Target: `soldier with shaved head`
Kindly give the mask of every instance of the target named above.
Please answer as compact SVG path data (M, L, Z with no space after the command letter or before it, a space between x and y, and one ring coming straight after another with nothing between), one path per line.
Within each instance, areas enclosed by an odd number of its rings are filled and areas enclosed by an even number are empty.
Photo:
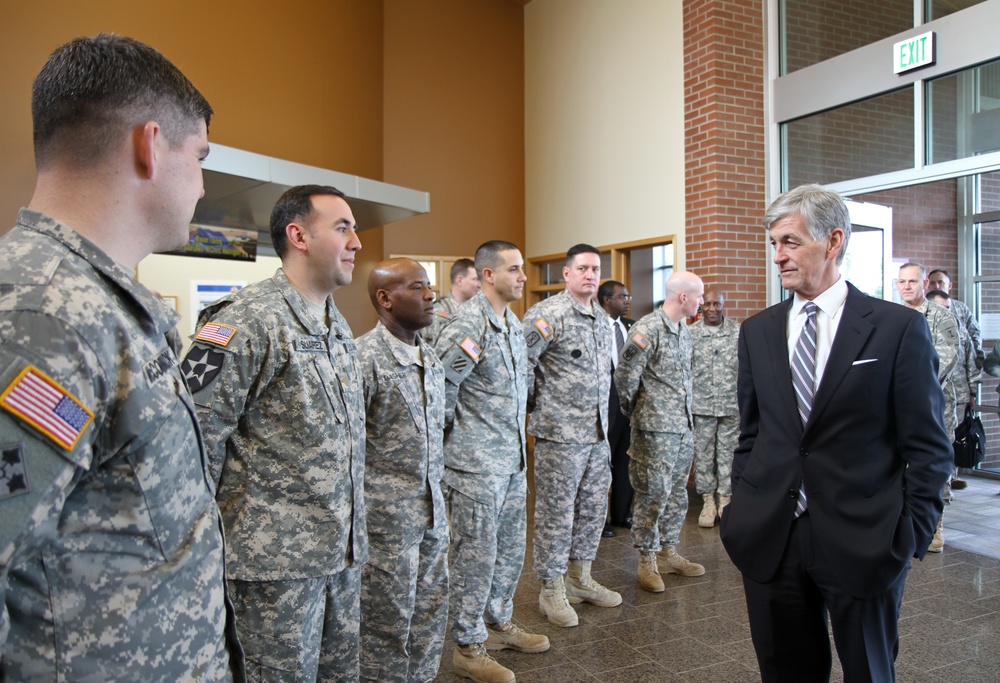
M379 319L375 328L357 340L366 411L365 499L368 512L369 561L362 570L361 621L361 680L389 682L430 681L437 675L447 623L448 575L447 560L449 533L442 492L445 376L443 366L431 347L417 335L432 322L434 294L423 266L409 258L397 258L379 262L369 276L368 292Z

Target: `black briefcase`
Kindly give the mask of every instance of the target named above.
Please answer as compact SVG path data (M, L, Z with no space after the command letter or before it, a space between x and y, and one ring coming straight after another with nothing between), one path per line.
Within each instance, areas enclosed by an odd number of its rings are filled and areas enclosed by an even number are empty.
M981 420L970 408L966 407L965 417L955 430L955 441L953 442L954 462L957 467L973 468L983 460L985 454L986 444L985 432Z

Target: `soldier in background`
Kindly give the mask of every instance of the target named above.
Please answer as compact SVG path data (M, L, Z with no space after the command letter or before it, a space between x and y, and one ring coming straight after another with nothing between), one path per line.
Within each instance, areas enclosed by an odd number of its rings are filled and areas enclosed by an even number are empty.
M563 272L567 289L531 307L525 314L525 338L528 356L528 406L532 417L527 431L535 437L534 454L535 508L534 512L533 567L542 584L538 603L551 624L563 627L576 627L579 618L569 602L586 602L602 607L617 607L622 597L594 580L591 574L606 517L611 478L607 412L611 378L612 331L608 317L596 300L601 268L600 252L591 245L579 244L568 250Z
M475 268L473 260L466 258L460 258L453 263L450 272L450 292L435 303L434 314L431 324L420 333L429 344L433 345L447 321L456 312L458 308L480 291L480 280Z
M945 430L950 439L954 439L955 429L957 425L953 387L949 380L956 369L960 343L959 324L956 316L940 306L927 300L924 294L928 285L925 266L910 262L900 267L897 282L897 289L906 307L919 311L924 315L928 323L935 350L939 356L938 379L945 394L944 419ZM944 545L943 519L942 515L931 543L928 548L929 552L941 552ZM952 495L950 484L946 481L942 495L946 506L951 503Z
M615 376L623 412L632 420L632 437L630 475L635 494L631 540L640 553L637 575L640 586L649 592L664 592L661 573L676 573L682 576L700 576L706 571L702 565L688 561L676 551L688 506L687 481L693 458L692 413L691 336L683 319L694 315L702 301L704 286L698 275L680 270L668 277L663 307L639 320L632 328Z
M698 522L702 528L712 528L731 498L731 467L739 431L739 414L737 402L738 346L740 324L724 316L725 298L723 292L708 288L703 297L702 318L691 325L693 393L694 437L694 469L697 492L703 497L703 505Z
M959 318L958 329L960 340L955 369L948 381L948 386L944 387L946 405L945 410L954 412L957 423L963 418L967 409L975 411L979 385L981 381L981 370L976 366L975 348L969 334ZM926 295L928 300L955 313L952 307L955 301L944 290L931 290ZM954 466L950 486L952 490L960 490L966 488L967 482L959 478L959 469Z
M334 303L331 293L352 281L355 253L361 248L352 211L339 190L325 186L308 185L290 188L277 200L270 219L271 238L282 264L273 277L226 296L203 311L201 324L183 365L197 407L227 536L227 573L252 680L355 681L359 674L360 570L368 556L364 501L365 412L355 343L349 327Z
M403 683L434 680L438 672L447 624L448 576L448 527L441 487L443 470L444 370L433 349L416 334L432 320L434 295L424 268L409 258L396 258L378 263L369 276L368 291L379 320L375 328L357 340L366 410L365 492L370 561L362 568L360 679Z
M974 358L977 368L981 369L985 356L982 347L982 336L979 324L969 306L963 302L951 296L950 291L952 283L948 272L943 269L933 269L928 275L926 288L928 297L930 291L937 290L949 295L951 303L950 307L962 326L967 331L974 349Z
M545 652L551 646L546 636L527 633L512 623L514 593L523 565L526 541L526 443L525 430L526 368L525 345L520 322L508 305L521 298L525 279L522 257L514 243L490 240L477 248L475 263L483 290L460 308L443 329L435 348L444 365L446 378L444 490L451 528L451 582L449 605L454 643L453 664L456 675L485 683L512 683L515 674L492 658L487 652L509 649L527 653Z
M156 50L130 38L104 34L70 41L52 53L33 84L32 113L37 178L34 195L0 243L0 514L0 681L225 681L242 678L242 657L233 634L233 616L224 595L223 535L190 398L178 367L177 316L135 279L134 268L146 255L183 246L203 186L200 163L208 153L207 130L213 109L181 72Z

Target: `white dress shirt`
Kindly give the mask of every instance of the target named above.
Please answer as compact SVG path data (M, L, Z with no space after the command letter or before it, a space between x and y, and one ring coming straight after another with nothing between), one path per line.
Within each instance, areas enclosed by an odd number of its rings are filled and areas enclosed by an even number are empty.
M814 392L819 386L841 318L848 291L846 282L842 276L833 285L812 300L818 308L816 315L817 335L816 366ZM802 308L808 300L796 293L789 311L787 327L787 340L790 363L801 332L807 317Z

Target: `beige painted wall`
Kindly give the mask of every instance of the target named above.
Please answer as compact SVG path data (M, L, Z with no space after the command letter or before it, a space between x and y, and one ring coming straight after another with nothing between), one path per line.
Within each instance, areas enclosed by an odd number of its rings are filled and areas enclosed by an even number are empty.
M683 37L681 0L534 0L525 7L525 109L526 245L528 257L562 252L579 241L600 245L676 234L683 245L685 220ZM684 267L682 252L677 266Z

